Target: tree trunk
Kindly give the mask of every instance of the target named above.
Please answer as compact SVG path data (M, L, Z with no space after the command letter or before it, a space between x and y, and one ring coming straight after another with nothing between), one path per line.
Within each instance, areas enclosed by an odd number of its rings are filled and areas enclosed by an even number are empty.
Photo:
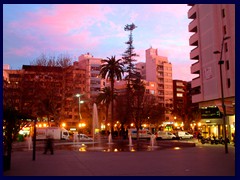
M108 119L108 111L109 107L108 109L109 105L108 103L106 106L106 118L105 125L106 123L105 130L105 134L108 135L107 133L107 129Z
M113 96L114 92L114 79L112 79L111 82L111 104L112 102L111 107L111 133L113 138L113 131L114 131L113 127L114 113L114 108L113 110L114 106Z

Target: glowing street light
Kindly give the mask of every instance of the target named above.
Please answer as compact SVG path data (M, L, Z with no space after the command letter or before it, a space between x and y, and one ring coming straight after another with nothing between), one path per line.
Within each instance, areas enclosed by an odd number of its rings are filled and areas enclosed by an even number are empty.
M80 104L84 103L84 101L81 101L81 95L83 94L76 94L76 97L78 97L79 111L79 122L82 118L81 114L81 110L80 107L81 109Z
M63 129L64 127L65 129L66 123L63 122L62 125Z

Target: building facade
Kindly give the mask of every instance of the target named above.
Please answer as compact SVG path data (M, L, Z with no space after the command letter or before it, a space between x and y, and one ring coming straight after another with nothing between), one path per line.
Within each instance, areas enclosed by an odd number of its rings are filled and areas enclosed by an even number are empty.
M9 104L17 110L27 115L30 115L34 117L38 117L38 124L48 124L48 126L60 126L64 122L67 126L68 129L75 128L73 129L77 130L79 121L79 115L78 100L75 93L85 93L85 70L79 68L74 66L74 65L67 68L58 67L38 66L33 66L23 65L22 70L17 70L3 69L4 83L3 87L4 91L4 102Z
M222 96L221 85L221 80L223 83L224 100L226 105L227 121L227 134L229 138L235 130L235 57L235 5L231 4L189 4L190 8L188 12L188 18L193 20L188 25L189 32L193 33L189 39L189 43L193 48L190 53L190 59L194 62L191 66L191 74L196 74L199 76L192 80L192 103L199 103L199 106L202 110L202 119L203 131L210 135L215 134L222 136L222 123L223 125L222 116L223 110L221 100ZM224 64L218 65L220 58L224 61ZM220 66L222 66L222 79L220 75Z
M158 50L156 49L150 48L146 50L146 80L152 82L156 82L157 86L157 90L156 94L158 99L159 104L160 104L167 109L172 109L173 101L173 95L172 74L172 64L169 62L167 57L159 56L158 54ZM170 112L166 110L165 119L165 121L173 121L173 117Z
M102 63L102 59L93 57L91 54L87 53L80 56L79 55L78 62L75 62L76 66L79 66L79 68L84 69L86 72L86 88L85 92L86 92L88 98L92 100L94 102L97 96L100 92L101 88L105 87L104 86L104 82L100 76L99 76Z

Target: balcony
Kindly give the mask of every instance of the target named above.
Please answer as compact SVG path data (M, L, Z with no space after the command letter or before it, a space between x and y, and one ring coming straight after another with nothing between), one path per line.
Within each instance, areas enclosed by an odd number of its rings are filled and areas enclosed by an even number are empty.
M191 65L191 74L199 74L200 70L200 65L199 61Z
M198 47L197 47L193 49L192 49L190 53L190 59L194 59L197 60L199 59L199 56L200 52Z
M198 38L198 33L194 33L189 39L189 45L192 46L198 46L198 42L199 36Z
M194 20L190 22L188 28L189 28L189 32L197 32L197 19L194 19Z
M199 77L195 78L194 78L191 83L191 86L192 88L200 86L201 88L201 78Z
M196 6L194 5L189 9L188 14L188 18L191 19L195 19L196 17Z

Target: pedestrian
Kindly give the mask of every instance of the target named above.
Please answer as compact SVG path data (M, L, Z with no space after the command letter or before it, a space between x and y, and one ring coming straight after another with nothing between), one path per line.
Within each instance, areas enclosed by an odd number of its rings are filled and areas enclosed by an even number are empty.
M199 131L197 137L198 141L201 141L202 137L201 133Z
M26 138L27 144L28 146L28 150L31 150L32 144L32 138L29 134Z
M50 153L53 155L54 154L53 149L53 141L52 136L48 135L46 140L45 141L45 149L43 154L47 154L47 151L50 150Z

